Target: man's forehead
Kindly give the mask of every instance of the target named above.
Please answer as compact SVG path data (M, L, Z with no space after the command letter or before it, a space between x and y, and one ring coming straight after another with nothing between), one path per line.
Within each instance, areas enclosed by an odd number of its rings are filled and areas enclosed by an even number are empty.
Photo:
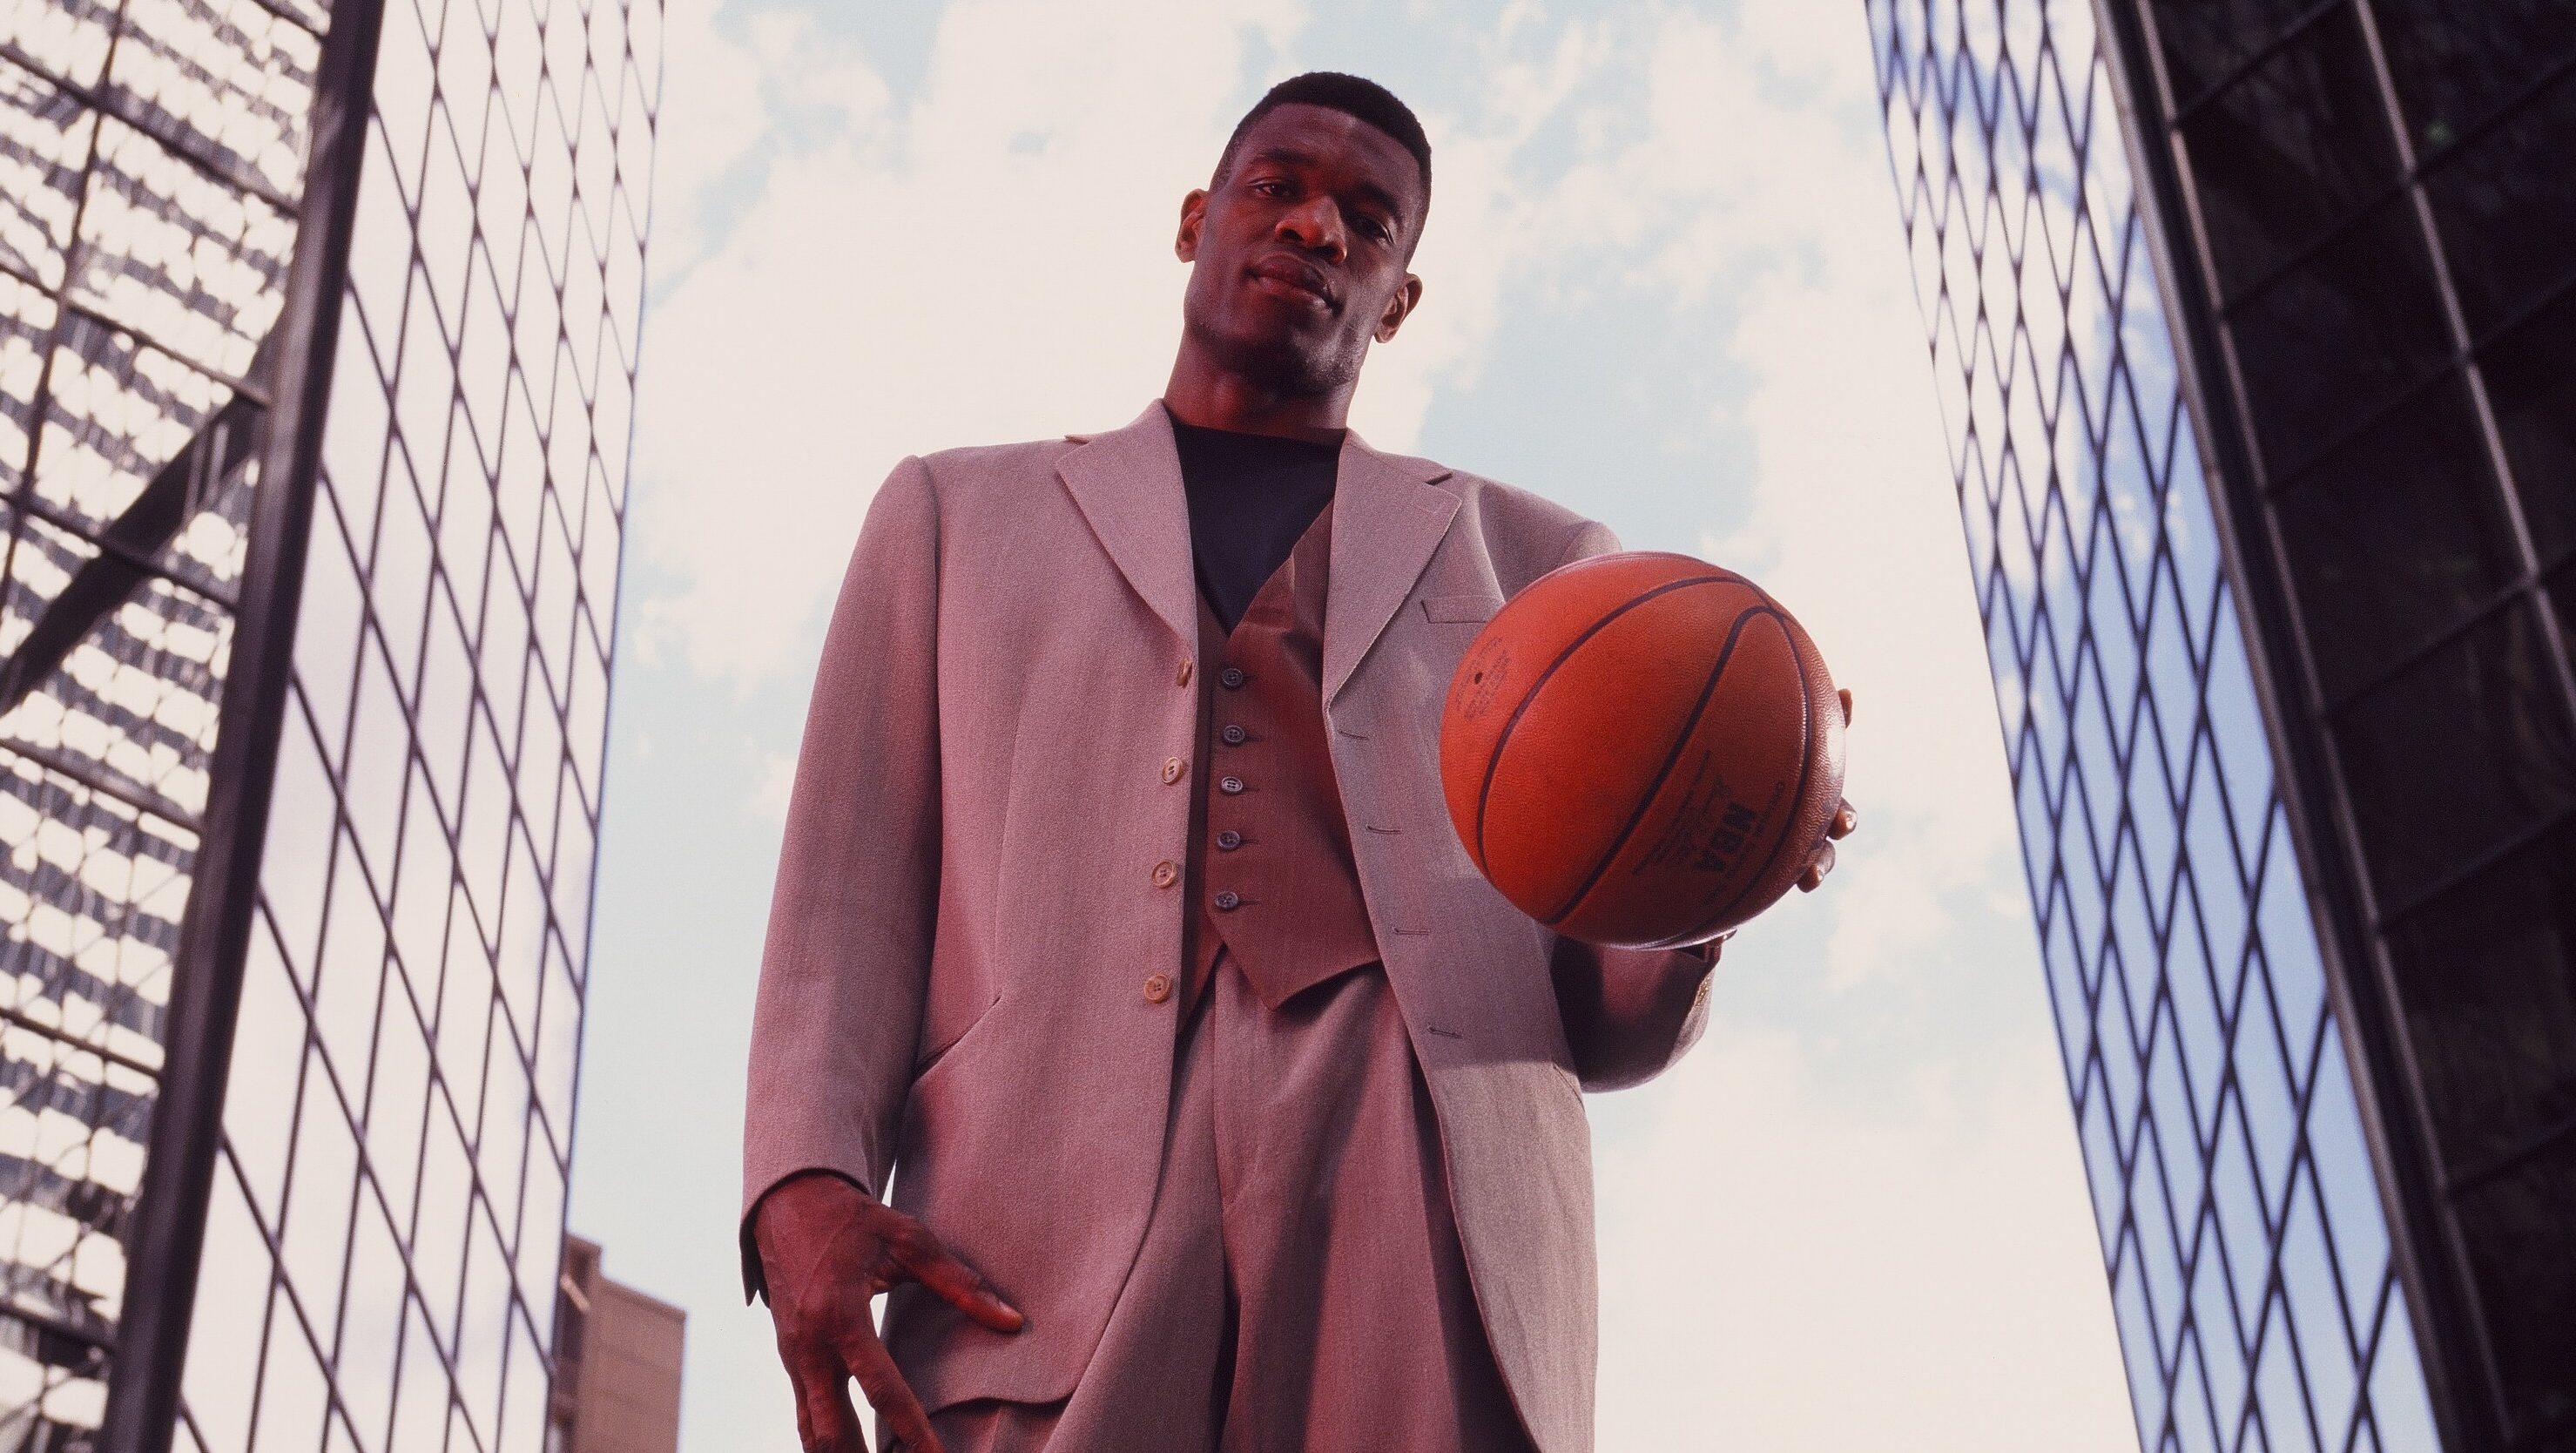
M1245 134L1239 151L1245 160L1268 159L1308 165L1339 161L1361 163L1367 171L1382 173L1397 196L1416 197L1421 192L1419 163L1402 144L1365 119L1337 109L1304 102L1286 102L1261 115Z

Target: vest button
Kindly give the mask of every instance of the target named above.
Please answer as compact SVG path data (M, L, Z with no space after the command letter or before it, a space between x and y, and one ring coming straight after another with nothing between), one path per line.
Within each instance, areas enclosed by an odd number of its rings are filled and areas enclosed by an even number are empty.
M1161 780L1166 784L1176 783L1186 771L1185 763L1180 757L1167 758L1161 769Z
M1238 777L1229 775L1221 779L1219 786L1221 791L1229 795L1239 794L1245 790L1245 783Z
M1157 1004L1164 1002L1169 998L1172 991L1172 980L1169 975L1160 972L1147 976L1143 986L1143 995L1147 1002Z
M1175 864L1169 860L1164 860L1157 863L1151 871L1151 880L1157 888L1170 888L1178 879L1179 873Z
M1228 665L1221 670L1219 678L1221 684L1230 689L1238 689L1243 686L1248 678L1245 672L1237 666Z
M1240 833L1231 829L1219 831L1215 838L1216 844L1221 850L1231 851L1239 847L1242 842Z
M1221 738L1227 745L1242 745L1247 739L1247 733L1241 725L1229 724L1222 729Z
M1241 900L1238 894L1229 889L1215 894L1213 900L1214 906L1221 911L1232 911L1240 905Z

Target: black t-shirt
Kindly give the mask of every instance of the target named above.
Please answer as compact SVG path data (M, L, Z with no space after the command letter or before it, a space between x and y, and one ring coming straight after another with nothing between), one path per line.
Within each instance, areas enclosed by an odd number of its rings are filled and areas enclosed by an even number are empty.
M1197 582L1220 624L1230 632L1259 591L1333 497L1340 444L1209 429L1185 424L1174 418L1172 424L1187 500Z

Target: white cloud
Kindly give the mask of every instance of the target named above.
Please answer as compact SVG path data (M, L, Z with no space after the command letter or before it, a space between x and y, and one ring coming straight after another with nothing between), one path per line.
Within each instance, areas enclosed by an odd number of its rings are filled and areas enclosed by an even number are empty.
M1275 7L1176 0L1130 7L1157 42L1137 45L1134 28L1102 26L1086 9L1026 0L981 0L948 8L921 92L898 105L868 66L784 19L757 28L747 44L710 25L691 28L717 93L738 103L745 56L759 76L795 78L793 94L763 90L764 124L748 129L729 113L674 182L722 194L745 161L723 157L724 146L756 149L762 176L714 246L656 306L640 454L653 505L639 534L642 556L679 584L639 603L645 633L675 638L703 674L744 684L804 663L788 656L835 582L874 486L904 453L1116 426L1159 393L1177 331L1183 270L1170 251L1181 196L1202 178L1221 138L1247 39L1289 33ZM839 118L815 119L816 97L845 101Z
M783 750L767 754L762 758L756 774L757 782L750 799L750 810L761 819L783 828L791 801L797 759L795 753Z
M1999 1096L1963 1104L1938 1075L1907 1076L1903 1100L1857 1104L1821 1079L1817 1054L1792 1035L1777 1030L1715 1035L1672 1075L1661 1115L1648 1133L1606 1145L1597 1157L1602 1207L1604 1333L1598 1442L1605 1453L1685 1447L1803 1453L2134 1453L2125 1389L2102 1353L2108 1299L2061 1102Z

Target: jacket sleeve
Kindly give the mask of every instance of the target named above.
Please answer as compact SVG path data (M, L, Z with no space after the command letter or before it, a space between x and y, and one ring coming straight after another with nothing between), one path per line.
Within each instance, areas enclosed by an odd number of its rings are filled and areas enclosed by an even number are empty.
M796 768L762 957L749 1053L740 1244L747 1298L765 1290L751 1234L751 1214L766 1191L802 1171L837 1173L873 1196L884 1190L907 1094L930 966L941 856L937 673L940 512L926 465L910 457L896 467L871 504L830 619Z
M1678 951L1610 949L1563 937L1556 939L1551 964L1554 990L1575 1068L1584 1090L1613 1090L1641 1083L1674 1063L1700 1036L1705 1026L1709 979L1719 950L1713 945ZM1558 564L1619 550L1618 538L1602 524L1581 525Z

